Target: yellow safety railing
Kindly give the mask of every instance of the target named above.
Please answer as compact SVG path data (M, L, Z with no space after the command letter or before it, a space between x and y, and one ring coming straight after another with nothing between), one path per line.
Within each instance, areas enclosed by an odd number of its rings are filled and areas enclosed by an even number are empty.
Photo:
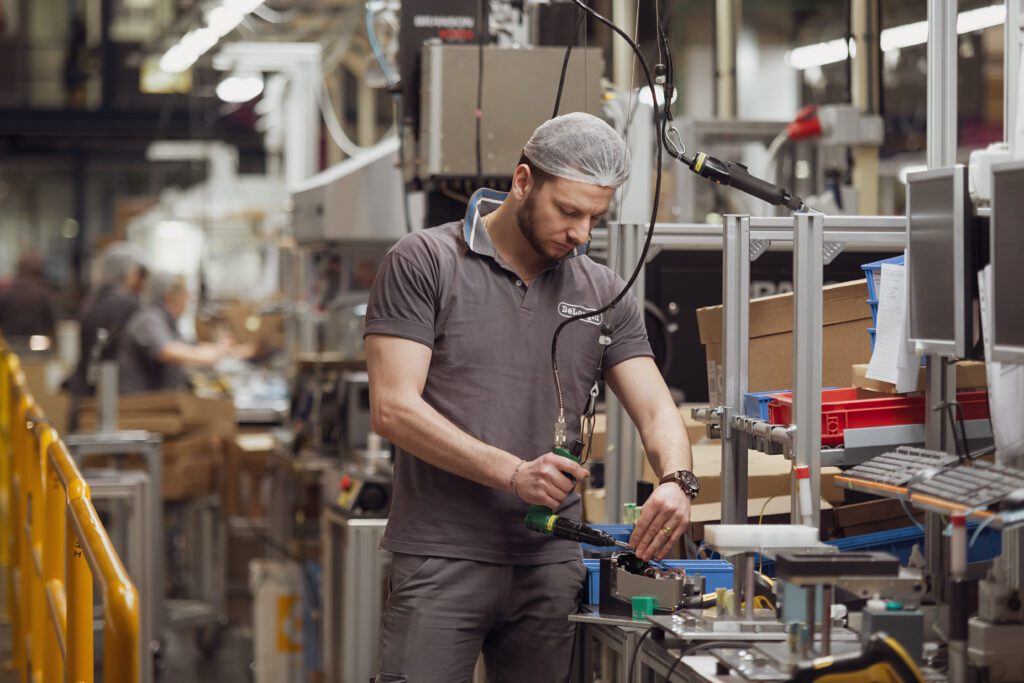
M27 390L18 359L0 340L0 534L0 565L7 576L7 606L12 625L13 664L23 683L91 683L94 679L93 600L94 577L102 593L104 625L103 683L138 683L140 668L139 597L91 502L89 487L69 454L67 448Z

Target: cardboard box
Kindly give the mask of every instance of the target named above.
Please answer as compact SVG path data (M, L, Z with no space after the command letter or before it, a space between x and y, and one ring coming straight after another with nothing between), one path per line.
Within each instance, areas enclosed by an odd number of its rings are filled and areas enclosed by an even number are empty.
M748 453L748 498L761 498L779 495L789 497L792 463L781 456L765 454L751 449ZM697 501L702 504L721 501L721 444L716 442L692 446L694 466L693 470L701 482L701 491ZM843 502L844 490L834 485L834 477L840 474L840 469L832 467L824 467L821 474L821 496L834 503ZM643 480L654 483L658 480L645 457L643 471Z
M823 386L845 386L849 380L851 365L868 362L871 356L866 331L872 324L870 309L865 303L868 295L866 279L823 287L823 359L822 378ZM748 392L791 389L793 385L793 294L789 293L751 300L749 312L749 357ZM723 306L700 308L696 311L701 343L705 345L708 370L710 403L719 405L724 387L722 333Z
M219 463L223 458L225 446L223 437L213 434L207 434L199 433L166 440L162 444L162 453L165 467L180 461L204 461L212 463Z
M221 491L224 514L229 517L265 517L269 506L270 481L272 457L277 445L275 438L268 432L236 435L228 444L225 454Z
M253 343L261 354L284 348L284 316L279 313L263 313L264 304L260 302L244 302L235 300L224 304L217 313L211 316L197 318L196 323L197 338L201 341L210 342L215 341L221 333L226 333L238 344Z
M980 361L961 361L956 364L956 388L959 390L987 388L988 383L985 363ZM868 363L852 365L852 386L874 392L885 394L897 394L895 384L866 378ZM925 386L925 368L919 370L918 386L922 391Z
M691 415L692 409L696 407L706 407L706 404L693 404L683 404L678 407L691 445L703 442L720 443L716 440L712 442L706 438L706 425L694 420ZM603 460L607 449L607 417L605 413L596 413L595 418L595 425L593 437L593 444L590 457L596 460ZM583 439L586 443L586 434Z
M202 432L224 436L229 436L235 433L235 412L233 400L229 398L208 398L182 391L170 391L133 394L121 396L118 401L118 425L120 429L140 429L160 433L166 436L176 436L188 432ZM81 406L80 425L83 432L95 431L98 424L97 399L84 399Z
M847 537L906 527L914 524L899 501L891 499L881 499L846 505L835 508L835 537ZM919 522L923 515L915 512L915 517Z
M192 497L207 495L214 491L214 467L212 462L207 461L185 459L165 465L163 472L162 491L164 500L180 500Z

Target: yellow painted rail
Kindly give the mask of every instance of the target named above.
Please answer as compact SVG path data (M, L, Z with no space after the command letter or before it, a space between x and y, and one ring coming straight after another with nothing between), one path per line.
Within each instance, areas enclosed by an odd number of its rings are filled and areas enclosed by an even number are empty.
M0 565L6 578L6 603L12 625L12 663L22 683L92 683L94 679L93 581L102 594L104 625L103 682L108 683L138 683L139 673L139 597L91 502L90 490L61 439L27 390L18 359L0 339Z

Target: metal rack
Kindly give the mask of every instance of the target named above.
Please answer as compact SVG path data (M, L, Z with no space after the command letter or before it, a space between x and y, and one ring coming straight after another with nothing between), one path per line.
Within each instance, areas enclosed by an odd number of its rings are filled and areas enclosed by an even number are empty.
M819 214L798 214L792 217L726 216L724 226L697 224L656 224L653 246L674 249L720 247L723 253L723 362L725 381L723 404L699 415L722 431L722 523L742 523L746 521L747 479L747 456L756 429L763 430L766 442L776 444L799 465L810 466L813 514L816 525L820 514L820 471L823 456L820 441L822 344L821 340L823 267L846 248L901 251L905 247L906 218L886 216L826 216ZM792 248L794 268L794 355L807 361L795 364L794 425L786 427L758 426L746 417L741 421L749 358L749 301L750 263L774 246ZM616 485L608 487L606 506L607 519L618 519L623 505L632 495L632 484L639 471L639 439L620 403L610 397L608 403L608 459ZM645 226L621 224L610 227L607 240L612 258L608 266L627 278L641 251ZM642 273L633 289L639 299L643 300ZM795 485L791 493L794 512L798 507Z

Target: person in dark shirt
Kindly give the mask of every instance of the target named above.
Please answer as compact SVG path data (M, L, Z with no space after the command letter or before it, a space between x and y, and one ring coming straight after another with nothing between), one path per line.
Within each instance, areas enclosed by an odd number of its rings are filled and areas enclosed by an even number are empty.
M184 341L176 325L187 306L189 294L184 276L166 273L153 273L147 280L147 303L129 320L118 348L119 390L121 394L187 389L185 366L211 367L221 359L231 357L242 358L251 357L254 351L252 345L235 346L232 342L192 344Z
M43 262L38 254L30 251L22 254L18 261L16 277L10 285L0 293L0 333L12 343L18 344L20 340L39 335L50 337L54 336L56 325L56 314L52 296L43 279L42 271Z
M141 252L127 243L120 242L108 246L97 260L93 273L94 288L80 309L79 321L80 325L79 361L74 374L68 382L68 388L75 398L91 397L96 391L94 372L89 367L104 361L116 361L119 341L128 321L140 308L139 296L145 279L146 272Z

